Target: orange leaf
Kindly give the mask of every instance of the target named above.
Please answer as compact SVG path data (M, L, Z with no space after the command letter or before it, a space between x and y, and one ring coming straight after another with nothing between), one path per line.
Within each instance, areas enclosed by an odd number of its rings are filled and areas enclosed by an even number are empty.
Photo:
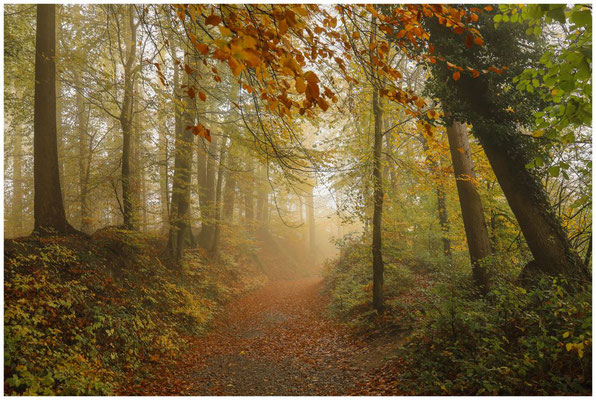
M458 71L456 71L452 76L455 81L459 80L460 78L460 72Z
M489 5L485 7L484 6L484 11L485 9L488 13L489 12L493 10L493 7Z
M317 102L320 108L324 111L325 111L329 108L329 104L321 97L319 97L318 99L317 97Z
M190 87L187 92L190 98L193 99L194 99L195 95L195 92L193 88L191 87Z
M482 46L484 44L483 39L479 37L475 37L474 39L474 43L479 46Z
M198 93L199 98L204 102L206 101L206 94L204 92L200 91Z
M222 20L222 18L214 14L212 14L205 19L205 24L208 25L218 25Z
M201 54L206 55L208 54L209 50L209 48L207 44L198 44L198 42L195 46L196 48Z

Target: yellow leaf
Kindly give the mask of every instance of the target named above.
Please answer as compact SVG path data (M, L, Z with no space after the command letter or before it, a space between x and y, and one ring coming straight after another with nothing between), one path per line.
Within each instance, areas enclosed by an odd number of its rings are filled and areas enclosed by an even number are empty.
M226 27L224 26L219 26L219 28L220 32L223 37L228 37L233 35L232 31Z
M569 337L570 333L568 332L564 332L562 336L564 337L562 338L566 338Z
M566 347L566 349L568 352L572 350L574 348L574 344L572 343L567 343L565 347Z
M304 93L306 90L306 84L305 80L301 77L296 77L295 84L296 89L299 94Z

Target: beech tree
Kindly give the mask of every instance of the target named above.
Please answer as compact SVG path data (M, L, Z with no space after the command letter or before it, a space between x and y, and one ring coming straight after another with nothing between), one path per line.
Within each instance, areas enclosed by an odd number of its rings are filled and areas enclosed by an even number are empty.
M524 25L494 27L492 12L484 14L479 20L479 28L483 33L483 45L461 51L467 46L461 41L445 36L446 30L436 24L431 32L436 51L440 54L452 54L450 66L442 63L434 64L433 71L436 77L435 93L440 97L448 114L471 124L473 133L480 141L535 260L529 264L526 273L540 272L556 275L563 274L572 282L588 280L589 274L584 262L578 257L571 245L567 234L553 212L550 202L539 177L528 167L537 151L538 143L530 136L521 134L519 126L532 129L533 110L543 104L537 94L519 92L515 90L503 91L503 85L513 85L512 79L538 60L537 45L530 51L521 44L521 38L526 39ZM462 73L457 69L460 64L477 69L491 69L491 74L478 75ZM524 58L517 57L520 53L527 54Z
M35 94L34 117L34 171L35 193L34 208L35 224L34 231L42 234L46 234L54 232L63 234L76 232L67 221L63 204L58 162L56 108L56 77L55 56L56 52L55 29L55 5L37 5L36 49L35 58Z

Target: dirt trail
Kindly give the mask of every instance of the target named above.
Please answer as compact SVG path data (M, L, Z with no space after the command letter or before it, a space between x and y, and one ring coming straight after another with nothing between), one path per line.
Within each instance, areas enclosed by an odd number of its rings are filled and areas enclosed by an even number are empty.
M325 300L320 294L321 279L304 279L296 281L285 281L271 282L263 288L229 303L214 323L211 331L206 337L195 340L180 363L175 366L164 367L156 378L133 387L126 388L122 394L179 395L339 395L353 393L359 382L365 380L366 373L382 362L382 358L363 343L356 340L343 328L323 317Z

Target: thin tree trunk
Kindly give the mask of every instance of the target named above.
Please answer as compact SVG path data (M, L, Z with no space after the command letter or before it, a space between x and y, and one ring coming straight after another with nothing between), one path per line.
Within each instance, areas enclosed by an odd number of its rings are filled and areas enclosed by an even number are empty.
M467 133L464 125L455 120L447 129L447 133L456 181L462 214L469 250L474 280L481 293L486 294L489 287L489 278L487 268L483 260L491 254L491 246L480 197L474 182L475 177Z
M217 254L218 247L220 234L221 201L222 193L222 187L224 172L224 167L227 143L227 139L223 138L220 146L219 157L219 164L217 176L217 180L215 196L215 225L213 241L211 251L213 254Z
M437 206L438 210L439 222L441 230L441 240L443 244L443 252L445 256L451 258L451 243L449 237L449 227L447 210L446 201L446 195L445 186L442 182L438 182L436 190L437 198Z
M314 198L313 194L314 186L310 184L306 186L308 191L306 197L306 210L308 230L309 244L309 251L312 258L314 258L316 254L316 235L314 202Z
M168 178L168 148L167 128L165 120L165 114L161 110L159 113L160 118L159 129L159 151L160 159L159 167L160 189L160 197L161 217L162 221L161 226L162 235L169 231L169 209L170 208L169 201Z
M448 235L449 231L448 215L446 205L446 190L445 185L437 171L439 167L439 161L431 153L427 138L421 132L420 138L427 161L430 165L432 174L433 174L436 181L437 210L438 212L439 225L441 230L441 239L443 246L443 254L451 259L451 243Z
M126 41L126 52L127 58L124 67L124 94L120 117L123 139L122 163L121 178L122 182L123 224L126 229L134 229L134 211L133 196L131 183L132 129L133 103L133 91L134 85L133 66L136 55L136 30L137 26L134 21L133 5L128 5L128 21L130 37Z
M82 82L78 69L74 74L76 89L77 131L78 135L78 142L79 186L80 227L82 231L88 233L90 226L90 221L89 210L87 202L89 173L88 168L88 162L89 156L87 153L90 147L87 129L87 114L83 96L80 92L82 89Z
M42 234L49 234L53 231L60 233L71 233L76 232L66 219L59 176L57 141L55 69L55 5L47 4L41 4L37 6L35 74L34 127L34 213L35 222L34 231Z
M15 134L13 144L13 192L11 217L12 221L11 225L14 230L16 236L20 236L23 232L23 184L22 161L22 156L23 152L22 147L22 126L18 123L15 127Z
M223 219L233 224L234 209L236 193L236 178L235 173L233 170L236 166L235 162L234 162L232 157L229 157L230 163L230 170L226 174L225 184L223 192L223 209L222 213ZM230 144L230 150L231 148L231 142Z
M382 167L383 133L382 135L382 109L379 103L379 96L378 89L373 87L372 102L372 107L374 122L374 141L373 164L373 225L372 249L373 265L373 306L378 311L382 311L384 308L383 286L384 282L384 265L382 255L382 222L383 200L384 195L383 190Z

